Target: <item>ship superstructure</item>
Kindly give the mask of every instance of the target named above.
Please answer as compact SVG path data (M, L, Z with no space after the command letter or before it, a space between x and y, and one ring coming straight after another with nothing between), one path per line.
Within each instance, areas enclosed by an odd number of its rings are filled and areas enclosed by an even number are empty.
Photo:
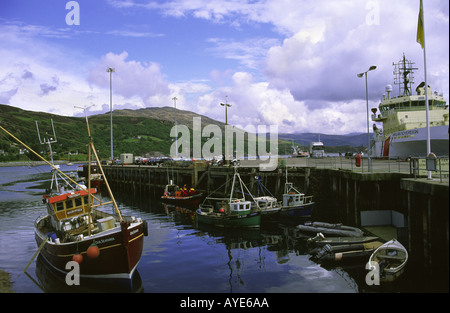
M428 92L431 152L439 156L448 156L449 150L449 111L444 96L432 91L430 86L425 87L423 82L416 87L416 94L412 95L412 87L414 83L414 63L403 57L399 62L394 64L395 85L399 86L399 96L391 98L392 85L386 86L387 95L384 95L378 109L372 108L372 120L383 124L381 129L375 124L373 125L374 133L374 138L371 144L371 157L380 158L396 158L405 159L409 157L423 157L427 155L427 130L425 92Z

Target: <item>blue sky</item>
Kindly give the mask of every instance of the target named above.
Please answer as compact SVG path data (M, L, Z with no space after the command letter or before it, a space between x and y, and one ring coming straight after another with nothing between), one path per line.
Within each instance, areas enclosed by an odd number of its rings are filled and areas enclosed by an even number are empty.
M387 84L393 84L392 62L396 62L404 55L414 61L419 69L414 76L416 85L424 80L423 52L416 40L419 0L238 0L78 0L80 25L67 25L66 16L75 12L72 6L66 9L67 0L0 0L0 31L2 38L0 49L0 103L31 110L71 116L82 113L73 106L89 107L91 115L109 111L109 76L105 68L113 66L113 105L115 109L173 106L173 96L178 97L177 108L191 111L224 121L224 110L219 104L227 99L233 105L228 111L228 122L238 126L277 125L279 132L318 132L332 134L343 134L366 131L365 84L355 75L376 64L377 70L369 73L369 107L377 107ZM428 77L429 84L448 99L449 93L449 5L447 0L428 0L424 2Z

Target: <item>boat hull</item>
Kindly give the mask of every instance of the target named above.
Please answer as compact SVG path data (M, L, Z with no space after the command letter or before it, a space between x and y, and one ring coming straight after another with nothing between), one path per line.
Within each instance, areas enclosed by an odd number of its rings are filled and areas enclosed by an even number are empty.
M306 203L306 204L290 206L286 206L282 207L281 208L278 213L281 217L311 217L313 211L314 205L314 203Z
M252 213L245 215L225 215L213 213L211 214L207 214L196 211L196 220L198 223L202 223L222 227L260 227L261 215L259 212Z
M75 254L80 254L83 258L80 264L80 277L99 278L131 279L139 261L142 253L144 232L144 222L127 224L126 222L122 222L120 226L114 228L97 235L86 237L82 240L73 242L63 243L58 243L48 240L47 236L35 226L35 239L38 246L40 247L43 241L47 241L40 253L51 266L60 272L68 273L72 268L66 269L66 264L70 261L72 261ZM96 258L91 258L87 256L87 251L91 244L97 245L100 252Z
M375 138L371 149L371 156L379 158L396 158L405 159L409 157L426 157L427 153L427 128L416 128L414 129L406 130L393 133L386 138L381 136ZM449 156L449 129L447 125L442 126L438 126L430 127L430 134L431 152L435 153L438 156Z
M392 282L398 279L404 272L408 259L408 253L404 246L399 242L394 239L387 242L374 251L369 260L369 269L378 268L380 272L380 282Z
M197 194L195 195L183 197L169 196L163 196L161 197L161 201L165 202L165 203L177 205L185 207L194 207L198 206L203 197L203 194Z

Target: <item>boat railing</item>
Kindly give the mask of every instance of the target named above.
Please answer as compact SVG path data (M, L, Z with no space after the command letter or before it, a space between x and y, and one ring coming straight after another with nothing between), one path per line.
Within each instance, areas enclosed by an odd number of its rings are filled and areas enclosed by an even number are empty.
M356 164L354 156L350 157L345 157L343 153L341 156L332 157L327 157L320 159L316 159L308 158L304 160L296 160L295 166L299 166L336 169L349 171L357 173L403 173L409 175L413 178L415 177L419 178L427 175L426 165L427 159L425 156L412 156L408 159L390 158L370 158L370 163L366 154L361 157L359 166ZM445 155L436 157L436 170L432 171L432 175L434 179L438 179L442 181L449 181L449 156Z
M416 179L424 176L428 176L428 172L432 172L432 177L438 176L441 183L446 179L448 182L449 176L449 157L439 157L431 156L426 158L412 157L410 160L410 174Z

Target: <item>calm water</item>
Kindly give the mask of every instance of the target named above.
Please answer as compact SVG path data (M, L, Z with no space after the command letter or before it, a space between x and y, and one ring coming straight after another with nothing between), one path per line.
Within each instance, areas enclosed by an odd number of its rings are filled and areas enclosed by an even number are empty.
M147 220L149 225L149 235L144 238L144 249L133 283L133 291L149 293L279 293L350 293L370 291L364 281L365 273L363 266L344 268L325 268L310 259L304 240L296 239L289 235L290 226L277 223L263 224L259 230L232 230L199 228L194 225L191 215L181 208L166 206L159 202L142 197L125 197L116 193L119 207L124 215L133 215ZM38 293L46 291L108 291L113 287L93 286L79 290L66 286L62 280L52 274L39 258L30 265L26 275L22 271L37 249L34 238L33 223L38 216L45 214L41 193L50 179L49 166L37 167L0 167L0 269L11 273L13 291L17 293L27 292ZM76 171L76 166L70 167L62 165L61 169L65 171Z

